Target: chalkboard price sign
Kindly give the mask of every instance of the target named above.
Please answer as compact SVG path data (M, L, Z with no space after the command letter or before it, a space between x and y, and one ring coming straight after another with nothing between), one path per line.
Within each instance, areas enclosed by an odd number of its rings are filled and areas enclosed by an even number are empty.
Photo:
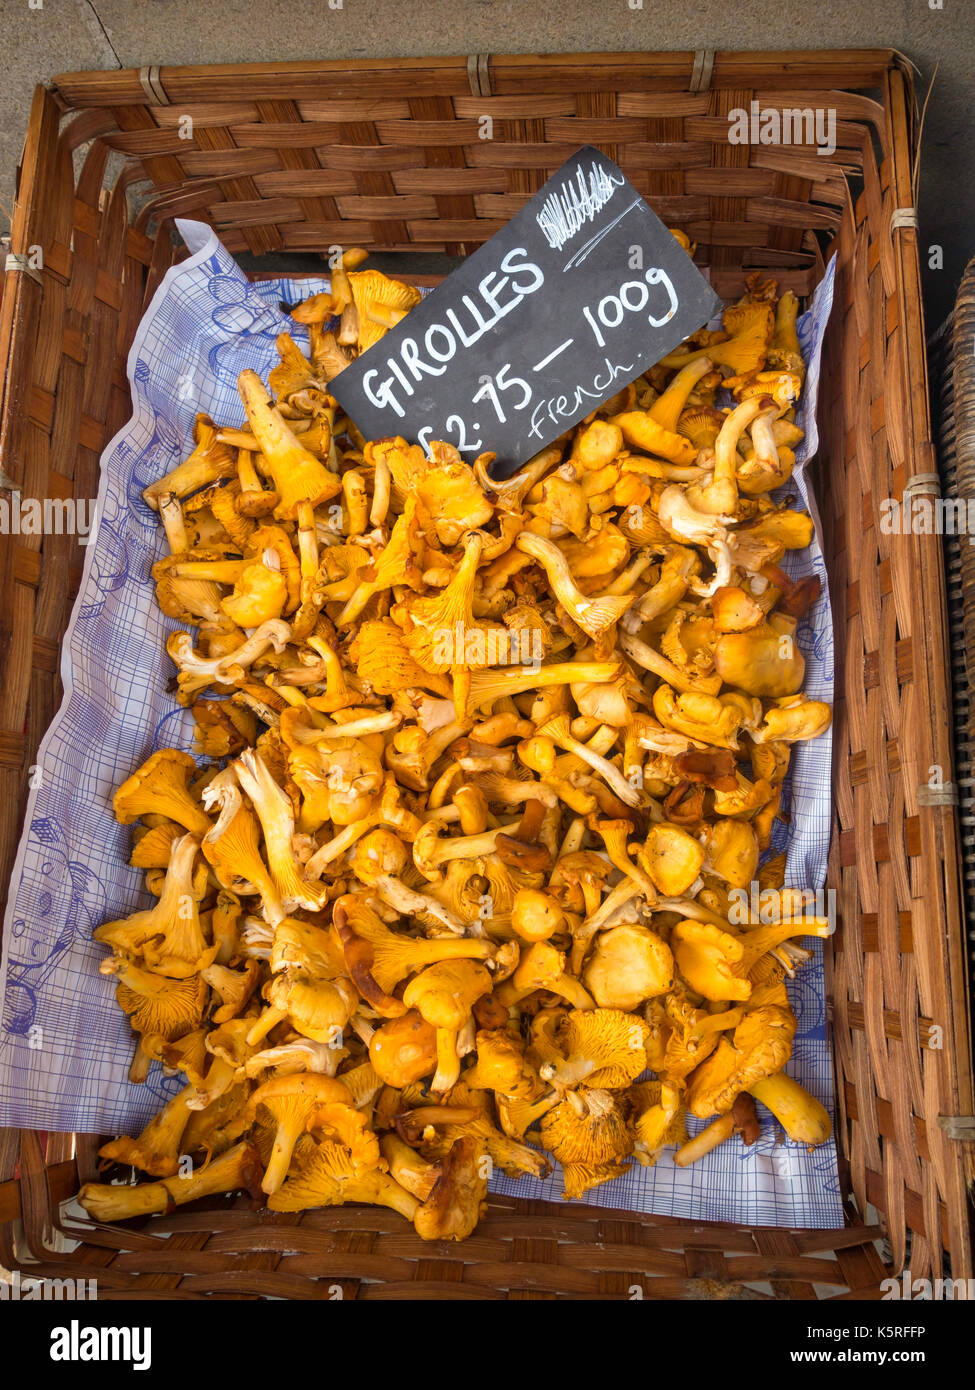
M425 447L433 440L450 441L469 463L486 450L498 455L491 472L498 478L509 477L528 459L640 375L716 313L721 302L673 236L613 162L593 146L580 149L504 227L473 254L399 324L332 381L330 391L368 439L400 435Z

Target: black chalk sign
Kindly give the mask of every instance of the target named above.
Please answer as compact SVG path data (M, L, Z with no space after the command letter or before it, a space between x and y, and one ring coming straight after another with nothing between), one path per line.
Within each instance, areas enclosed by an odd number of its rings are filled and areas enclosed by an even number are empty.
M686 253L618 167L599 150L588 145L577 152L500 231L469 257L393 329L331 382L330 390L367 439L400 435L425 447L433 440L450 441L468 463L487 450L498 455L491 471L498 479L511 476L522 464L638 376L705 323L721 303Z

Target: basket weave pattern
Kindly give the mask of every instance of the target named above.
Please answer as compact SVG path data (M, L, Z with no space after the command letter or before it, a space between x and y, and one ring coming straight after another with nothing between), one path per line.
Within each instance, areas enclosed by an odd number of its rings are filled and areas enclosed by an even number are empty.
M835 1047L841 1177L855 1200L848 1229L825 1232L752 1229L500 1198L464 1246L427 1244L385 1209L342 1209L267 1217L229 1199L116 1229L61 1221L58 1205L97 1173L97 1137L5 1132L0 1141L0 1262L36 1275L98 1277L100 1297L475 1298L777 1297L876 1297L885 1269L872 1241L886 1235L895 1266L925 1276L973 1274L966 1190L973 1151L938 1122L973 1114L956 806L927 792L933 766L952 779L946 607L939 537L882 535L876 507L932 466L916 230L890 227L891 211L911 205L913 114L910 80L889 50L823 53L607 54L339 62L64 74L34 95L11 240L14 253L42 247L43 270L8 274L0 312L0 352L6 359L0 414L2 465L26 497L94 497L100 451L130 413L124 361L142 310L175 257L170 219L185 215L210 220L232 252L325 251L330 245L467 254L499 228L583 142L596 144L618 163L662 219L689 233L721 296L738 296L751 269L765 269L802 295L811 292L833 250L839 263L821 392L819 486L836 625L835 820L828 885L837 890L839 927L826 952ZM0 547L0 883L9 877L37 744L60 701L59 645L81 569L74 537L10 537ZM837 148L729 143L729 113L752 103L783 108L835 108Z

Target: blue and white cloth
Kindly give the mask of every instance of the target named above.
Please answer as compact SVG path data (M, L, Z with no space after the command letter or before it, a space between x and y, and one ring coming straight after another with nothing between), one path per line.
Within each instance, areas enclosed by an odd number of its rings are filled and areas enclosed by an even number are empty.
M114 984L97 972L105 951L91 940L95 927L150 903L141 872L128 866L132 829L116 825L110 804L116 787L159 746L192 749L193 721L166 691L173 669L163 647L176 624L158 610L150 570L167 551L159 517L142 502L141 489L170 470L191 449L194 417L202 409L223 425L245 424L235 380L245 366L266 376L277 360L275 338L284 328L301 337L279 305L328 288L328 281L274 279L251 284L207 225L180 221L179 229L192 255L167 273L141 323L127 361L134 413L102 454L96 533L85 551L82 582L62 648L63 703L39 749L22 837L12 874L0 967L0 1124L56 1131L136 1133L183 1082L154 1064L144 1085L126 1079L134 1045L128 1021L114 1000ZM814 1227L843 1225L833 1143L808 1153L799 1145L776 1143L775 1128L766 1114L761 1139L747 1151L735 1139L689 1170L677 1170L667 1155L587 1194L593 1204L701 1220ZM778 827L792 885L817 888L824 880L830 824L830 738L796 747L789 783L790 824ZM832 1075L826 1028L821 952L789 987L799 1022L790 1071L827 1105L831 1105ZM809 367L799 421L806 431L793 484L810 511L800 465L817 447L814 413L821 342L832 296L832 264L799 327ZM825 594L799 631L808 695L831 702L833 662L828 600ZM495 1178L498 1191L559 1200L559 1174L548 1180ZM825 573L820 548L788 556L790 574Z

